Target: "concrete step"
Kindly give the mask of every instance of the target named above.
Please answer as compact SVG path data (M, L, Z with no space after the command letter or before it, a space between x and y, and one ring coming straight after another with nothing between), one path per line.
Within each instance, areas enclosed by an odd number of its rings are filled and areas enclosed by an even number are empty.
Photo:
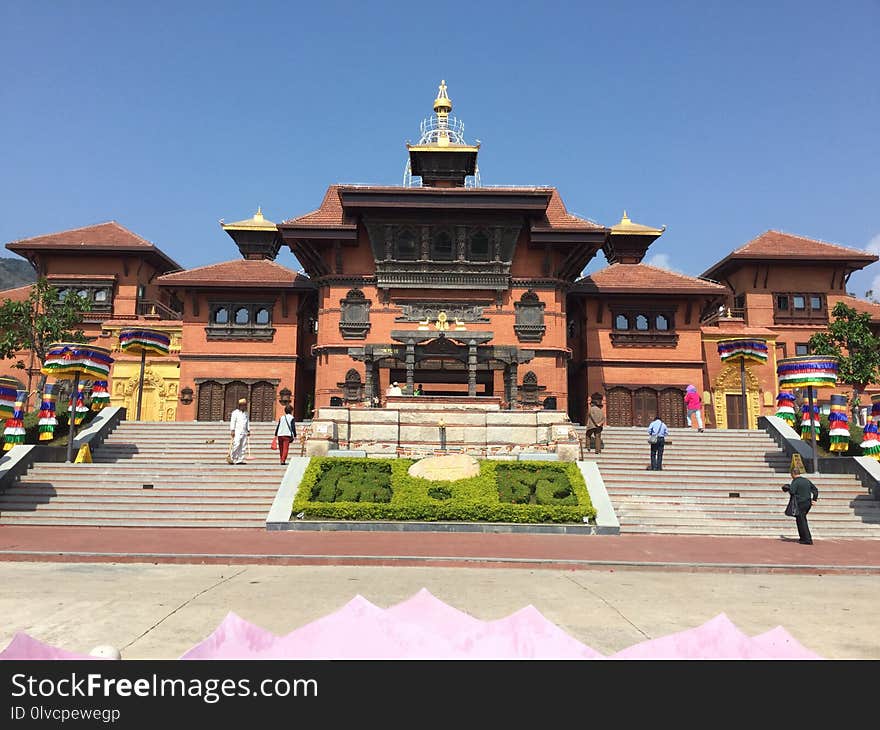
M164 513L168 512L195 517L202 515L210 516L220 513L229 517L240 515L252 519L266 516L268 509L262 505L225 503L215 504L178 504L158 503L154 504L140 503L106 503L99 505L99 509L93 504L70 501L52 501L48 503L28 502L4 503L0 509L4 513L12 511L48 511L87 517L106 517L131 515L143 513Z
M88 526L121 527L196 527L265 529L265 520L244 519L238 520L220 516L213 516L198 519L160 516L139 517L99 518L72 515L58 516L42 514L25 515L4 513L2 517L3 524L23 524L41 526Z

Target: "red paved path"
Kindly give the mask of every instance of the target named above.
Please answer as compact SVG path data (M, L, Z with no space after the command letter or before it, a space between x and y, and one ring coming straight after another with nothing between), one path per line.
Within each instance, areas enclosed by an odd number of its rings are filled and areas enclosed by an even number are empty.
M0 561L148 562L385 565L417 565L575 569L652 568L690 570L871 573L880 575L880 540L818 540L811 547L778 538L761 538L647 535L600 536L444 533L419 532L411 533L265 531L256 529L118 528L4 526L0 528Z

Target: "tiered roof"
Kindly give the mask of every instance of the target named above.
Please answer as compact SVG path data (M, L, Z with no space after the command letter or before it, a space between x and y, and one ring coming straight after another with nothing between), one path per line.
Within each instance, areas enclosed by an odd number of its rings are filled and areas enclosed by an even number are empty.
M578 280L571 289L572 293L604 294L615 293L642 293L655 295L678 294L726 295L728 291L726 287L718 283L645 264L632 264L616 263Z
M156 282L163 286L182 286L200 288L228 287L241 288L310 289L314 286L309 278L277 263L265 259L259 260L237 259L159 276Z

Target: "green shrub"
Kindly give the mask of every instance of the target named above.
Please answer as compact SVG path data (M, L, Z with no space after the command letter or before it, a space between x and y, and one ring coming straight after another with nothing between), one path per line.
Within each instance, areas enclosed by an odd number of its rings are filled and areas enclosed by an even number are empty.
M480 461L480 474L471 478L440 483L410 476L407 471L414 461L403 459L389 460L375 459L313 458L305 472L293 504L293 513L304 512L306 517L351 520L485 521L525 523L556 522L582 522L584 517L592 520L596 516L583 478L575 463L536 462L525 464L509 464L488 460Z

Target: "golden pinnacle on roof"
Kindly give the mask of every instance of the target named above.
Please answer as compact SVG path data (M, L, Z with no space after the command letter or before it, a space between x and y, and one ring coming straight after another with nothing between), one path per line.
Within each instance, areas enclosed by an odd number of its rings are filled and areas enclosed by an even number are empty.
M654 235L658 236L664 232L666 227L656 228L636 223L629 218L626 210L624 210L620 221L615 225L611 227L612 233L621 234Z
M438 95L434 102L433 107L434 110L438 115L443 114L449 114L452 109L452 102L448 96L446 83L445 80L441 80Z
M273 221L266 220L259 205L257 211L251 218L226 224L221 219L221 225L224 230L261 230L265 231L272 230L276 230L276 225Z

